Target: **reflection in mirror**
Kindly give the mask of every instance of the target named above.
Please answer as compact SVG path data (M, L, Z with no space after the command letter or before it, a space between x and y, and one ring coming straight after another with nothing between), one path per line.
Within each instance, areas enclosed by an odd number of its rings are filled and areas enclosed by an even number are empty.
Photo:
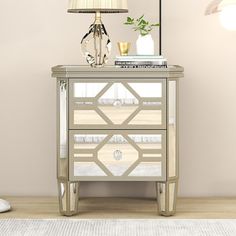
M92 162L74 162L74 176L78 177L81 176L81 177L88 176L106 176L106 174L104 172L96 163Z
M176 176L176 167L177 163L176 156L176 81L169 81L169 90L168 94L169 94L168 104L169 112L168 110L169 117L168 121L169 121L168 143L170 144L168 146L169 150L169 173L169 177L173 177Z
M99 135L95 134L85 135L86 134L82 135L76 134L74 136L74 149L94 149L108 136L106 135Z
M66 81L60 81L60 91L59 89L60 95L59 101L60 117L59 121L60 127L60 158L67 158L67 90Z
M162 83L129 83L129 84L133 90L134 89L137 92L139 96L144 98L146 97L151 98L149 97L157 98L161 98L162 96Z
M66 199L67 201L66 196L66 191L65 193L66 184L64 183L60 183L60 189L59 187L60 193L60 197L61 203L62 211L66 211Z
M78 201L77 196L78 198L78 186L77 188L78 183L72 183L68 184L70 185L69 192L70 190L70 211L76 211L78 202L76 201Z
M77 98L92 98L96 96L107 84L108 83L74 83L74 97Z
M142 149L161 149L162 147L162 135L160 134L156 135L154 134L146 135L140 134L137 134L133 135L129 135L130 138Z
M137 98L122 84L120 83L114 83L99 99L98 101L100 105L116 105L117 101L121 102L120 103L119 105L135 105L139 104L139 102Z
M141 110L129 123L129 124L134 125L161 125L162 123L162 111L160 110ZM150 118L151 116L151 120Z
M103 125L107 124L101 116L94 110L74 110L74 124L77 125L94 125L98 124L99 125Z
M149 177L155 176L160 177L162 174L162 166L161 162L142 162L128 175L131 176L137 176L144 177L142 176Z
M159 209L161 212L165 212L166 210L166 184L158 183L158 195Z
M176 183L169 183L169 211L173 211L174 209L175 193Z

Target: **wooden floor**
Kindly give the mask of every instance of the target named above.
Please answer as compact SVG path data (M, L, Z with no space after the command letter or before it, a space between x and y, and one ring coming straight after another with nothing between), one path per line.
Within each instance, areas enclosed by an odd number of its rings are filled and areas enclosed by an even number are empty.
M154 199L117 198L88 198L80 200L79 209L80 213L76 216L70 218L74 219L105 218L115 218L119 219L126 218L131 218L147 219L160 218L165 219L156 214L156 203ZM170 218L177 219L220 219L230 218L236 219L236 198L182 198L178 199L177 212L176 216ZM11 212L0 214L0 219L7 218L38 218L36 219L64 218L58 212L57 198L51 197L6 197L3 199L9 200L13 206L13 210Z

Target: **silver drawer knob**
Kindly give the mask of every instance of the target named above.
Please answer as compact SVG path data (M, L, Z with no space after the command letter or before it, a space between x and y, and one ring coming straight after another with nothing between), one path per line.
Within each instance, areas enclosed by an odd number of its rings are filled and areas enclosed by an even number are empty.
M120 161L122 158L122 152L119 150L117 150L113 152L113 156L115 160Z
M118 99L114 101L113 106L116 107L121 107L122 105L122 101Z

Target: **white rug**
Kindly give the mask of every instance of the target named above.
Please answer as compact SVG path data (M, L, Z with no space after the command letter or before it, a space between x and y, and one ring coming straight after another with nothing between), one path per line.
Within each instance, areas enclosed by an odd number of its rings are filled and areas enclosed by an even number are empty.
M69 219L61 220L25 220L7 219L5 220L0 220L0 235L3 236L53 236L160 236L232 236L236 236L236 220L173 220L169 219L165 220L111 220L73 220Z

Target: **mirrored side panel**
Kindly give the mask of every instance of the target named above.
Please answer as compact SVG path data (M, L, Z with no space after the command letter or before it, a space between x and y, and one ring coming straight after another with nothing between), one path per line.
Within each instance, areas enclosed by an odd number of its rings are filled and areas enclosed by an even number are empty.
M176 177L177 175L177 164L178 166L177 159L177 82L175 81L169 81L168 84L168 170L169 176L167 177Z
M68 133L67 129L68 125L68 117L67 113L68 109L68 85L67 80L58 80L58 84L57 89L58 97L57 101L58 105L58 144L58 149L57 153L58 157L57 156L58 168L58 177L61 177L66 178L68 175Z

